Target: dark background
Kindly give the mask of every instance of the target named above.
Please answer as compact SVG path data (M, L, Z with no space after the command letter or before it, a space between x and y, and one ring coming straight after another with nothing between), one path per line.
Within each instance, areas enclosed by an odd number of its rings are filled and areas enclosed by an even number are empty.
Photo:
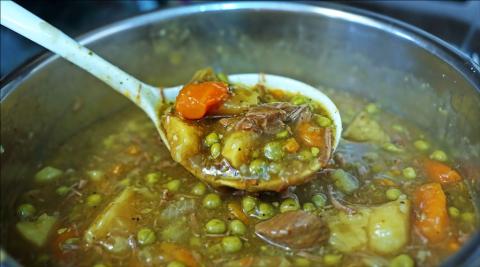
M414 25L435 35L455 46L473 59L478 65L480 54L480 1L474 0L458 0L456 1L329 1L341 5L348 5L386 15ZM105 1L83 0L37 0L33 1L17 0L16 2L65 32L69 35L75 37L101 26L126 18L164 8L200 3L198 1L139 0L117 0ZM33 57L44 51L44 49L2 26L0 42L0 77L4 78L9 73ZM309 4L317 4L321 1L310 1Z

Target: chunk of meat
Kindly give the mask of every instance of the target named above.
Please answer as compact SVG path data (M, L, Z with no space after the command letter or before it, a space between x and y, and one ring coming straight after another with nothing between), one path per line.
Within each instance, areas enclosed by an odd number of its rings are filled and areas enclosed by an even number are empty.
M260 223L255 226L255 233L260 237L270 243L286 249L306 249L322 243L320 242L327 240L329 233L328 228L321 218L303 211L291 211L277 215L271 219Z
M232 129L241 130L248 130L260 133L274 134L282 129L286 128L286 123L297 122L302 122L310 120L312 114L307 105L295 105L285 102L281 102L279 103L270 103L258 105L250 108L248 110L241 118L237 117L224 119L220 121L223 125Z

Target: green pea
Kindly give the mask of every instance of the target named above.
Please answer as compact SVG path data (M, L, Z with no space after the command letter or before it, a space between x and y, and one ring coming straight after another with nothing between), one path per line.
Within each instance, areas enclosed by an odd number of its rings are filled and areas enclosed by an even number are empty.
M204 141L206 146L211 147L213 144L221 142L220 141L218 134L214 132L212 132L205 137L205 141Z
M144 178L146 182L148 185L152 185L156 183L157 183L160 178L160 174L158 173L149 173L144 177L146 178Z
M404 127L398 124L394 124L392 127L392 129L398 132L403 132L405 131Z
M86 202L88 206L93 207L94 207L98 205L102 202L102 196L100 194L96 194L96 193L88 196Z
M441 150L434 150L430 156L430 158L435 160L443 162L447 161L448 158L445 152Z
M299 202L294 199L290 198L283 200L280 206L280 212L283 213L289 211L295 211L300 209L300 207Z
M222 203L222 201L219 195L212 193L210 193L205 196L203 200L203 205L205 208L212 209L219 208Z
M248 196L247 196L242 199L242 208L245 213L248 213L254 210L256 206L257 201L254 197Z
M38 183L49 183L54 181L61 177L63 175L63 171L53 167L47 166L46 166L35 174L35 181Z
M450 216L454 218L458 218L460 216L460 212L458 208L451 206L453 207L449 207L448 210Z
M307 202L303 204L303 209L305 212L309 212L310 213L315 211L316 209L315 205L314 204L310 202Z
M391 188L386 191L386 196L388 200L397 200L398 198L402 193L399 189L395 188Z
M398 153L404 152L405 151L401 148L392 143L387 143L383 144L382 148L387 151L389 152Z
M60 195L61 196L65 196L69 191L70 193L70 187L65 186L61 186L56 189L56 194Z
M297 267L307 267L311 266L311 262L307 259L306 258L296 257L294 260L294 266Z
M104 178L105 174L104 172L96 170L92 170L87 172L87 175L91 180L96 182L102 180Z
M174 192L178 191L181 185L181 181L177 179L169 181L166 185L165 183L165 189L166 187L169 191Z
M233 220L229 223L229 229L231 234L236 235L244 235L247 231L247 229L244 223L241 221L237 219Z
M95 263L97 264L93 265L93 267L106 267L108 266L102 263Z
M278 132L276 135L277 138L285 138L289 136L289 134L288 130L285 130Z
M306 97L302 95L296 95L293 97L292 98L290 102L295 105L299 105L307 103L309 99Z
M277 174L281 171L282 167L282 165L278 163L273 162L269 164L268 170L270 173Z
M227 236L222 239L222 247L224 251L228 253L232 253L237 252L241 250L243 245L241 239L236 236Z
M475 214L471 212L465 212L461 214L461 219L465 222L470 223L474 223L475 219Z
M129 247L128 239L124 237L118 236L114 236L113 238L113 242L112 246L108 248L108 250L114 253L122 253L126 251Z
M390 267L414 267L414 261L409 255L405 254L402 254L396 257L390 261L389 266Z
M252 175L260 176L264 176L267 171L267 165L264 160L258 159L252 160L249 166L249 170Z
M274 207L270 204L266 203L260 203L257 209L257 215L258 219L263 220L269 219L275 215L275 211Z
M302 160L303 161L307 161L313 158L313 157L312 153L308 150L303 150L301 151L300 151L298 155L298 159Z
M366 108L365 108L367 112L371 114L375 113L379 111L379 109L377 105L373 103L371 103L367 105Z
M334 181L335 185L338 189L344 193L349 194L353 193L355 191L360 187L359 182L356 177L355 177L349 173L341 169L336 169L331 175L331 176Z
M200 182L196 184L192 189L192 193L195 195L200 196L205 194L206 193L206 189L207 189L205 184Z
M178 261L174 261L170 262L167 266L168 267L186 267L186 265Z
M331 126L332 122L331 121L328 117L316 114L315 116L315 120L317 124L321 127L327 127Z
M280 142L268 142L264 147L264 156L269 159L275 161L277 161L283 158L284 154L284 152L282 146Z
M403 176L407 179L415 179L416 177L416 173L415 169L414 169L411 167L407 167L408 168L404 168L402 171Z
M425 151L429 149L430 148L430 144L427 142L423 140L418 140L414 142L414 146L417 150L421 151Z
M318 156L319 152L320 154L320 149L316 147L311 147L310 151L311 151L312 156L314 157Z
M20 218L24 219L33 217L36 212L36 209L32 204L26 203L25 204L21 204L17 209L17 214L18 214Z
M313 196L311 201L312 201L317 208L322 208L326 205L327 199L327 198L324 194L320 193Z
M156 241L156 237L155 233L152 229L148 228L145 227L145 228L140 229L137 234L137 239L140 245L148 245L152 244Z
M330 266L338 265L341 262L343 255L339 254L325 254L323 257L323 261L325 265Z
M205 226L205 228L206 232L210 234L221 234L225 232L226 230L226 224L222 220L216 219L211 219L210 222L209 220Z
M221 153L221 145L218 143L213 144L210 148L210 154L213 159L215 159L219 157Z

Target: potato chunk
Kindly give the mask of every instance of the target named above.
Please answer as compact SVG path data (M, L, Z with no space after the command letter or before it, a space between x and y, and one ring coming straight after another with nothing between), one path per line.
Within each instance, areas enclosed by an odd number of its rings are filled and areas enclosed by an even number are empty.
M133 203L136 194L133 188L128 187L123 190L121 194L112 201L95 219L86 231L84 237L88 244L97 241L99 241L107 237L109 233L119 231L129 233L134 227L132 219L134 214Z
M386 143L391 141L389 137L378 123L378 122L371 118L369 114L365 112L362 112L356 116L352 123L348 126L344 132L343 136L347 139L360 142L370 141L380 143Z
M233 167L238 168L247 161L250 153L253 148L254 148L257 135L253 132L249 131L238 131L231 134L225 138L224 145L222 151L222 156L226 158L230 163Z
M342 252L348 253L354 251L362 250L366 247L368 240L367 234L365 229L368 225L368 221L370 214L370 209L365 209L356 214L348 215L342 211L336 216L330 219L328 224L331 232L329 242L333 247Z
M174 160L178 162L185 162L189 158L196 154L200 152L201 138L201 131L198 127L191 125L179 118L174 116L165 116L163 125L165 130L167 134L167 138L171 149L171 153Z
M50 216L45 213L38 217L36 221L22 221L17 223L16 227L20 234L27 240L38 247L44 246L53 228L57 221L57 216Z
M360 251L368 249L377 253L386 255L397 253L407 244L408 240L410 225L410 203L404 196L395 201L388 202L379 206L373 207L361 207L356 214L351 215L341 212L339 214L328 219L328 223L331 233L329 242L333 247L342 252L347 253L355 251Z
M400 251L404 245L408 242L409 230L410 228L409 224L410 202L405 199L398 199L400 200L390 202L374 208L372 208L372 212L369 219L369 223L367 231L369 238L369 248L374 251L380 254L391 254Z

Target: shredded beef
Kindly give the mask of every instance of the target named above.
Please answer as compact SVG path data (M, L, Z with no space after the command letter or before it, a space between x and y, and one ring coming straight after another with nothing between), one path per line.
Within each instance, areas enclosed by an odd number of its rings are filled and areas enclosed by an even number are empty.
M310 120L312 114L307 105L295 105L285 102L281 102L277 103L271 103L259 105L251 108L243 115L240 117L224 118L220 120L220 123L226 127L238 130L249 130L261 133L273 134L283 129L288 129L286 124L288 123L301 122Z

